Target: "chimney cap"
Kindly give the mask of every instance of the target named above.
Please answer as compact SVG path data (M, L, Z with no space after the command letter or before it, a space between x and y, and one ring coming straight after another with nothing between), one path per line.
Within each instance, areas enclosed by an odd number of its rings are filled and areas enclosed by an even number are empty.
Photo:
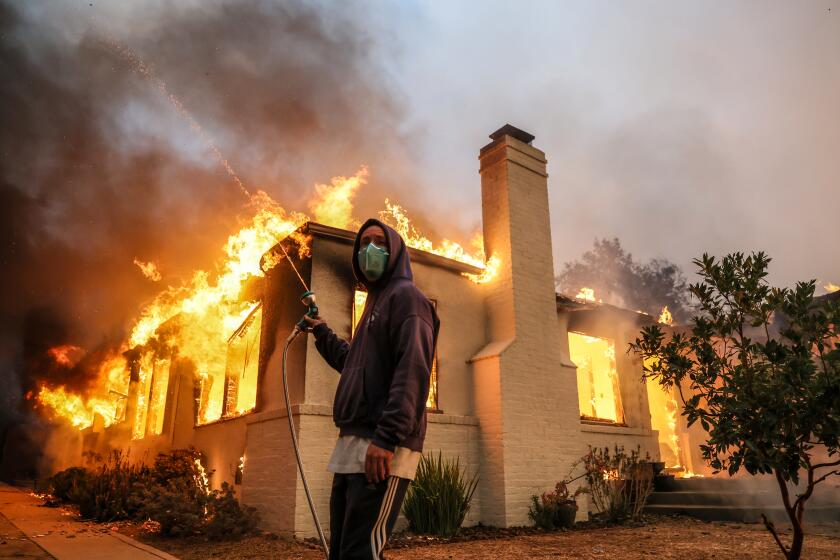
M535 136L510 124L506 124L488 136L495 141L505 135L508 135L529 145L535 138Z

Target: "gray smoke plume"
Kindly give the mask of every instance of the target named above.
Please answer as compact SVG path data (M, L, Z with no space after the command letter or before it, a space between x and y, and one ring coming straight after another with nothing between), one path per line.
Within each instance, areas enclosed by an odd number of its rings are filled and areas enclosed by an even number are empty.
M398 131L402 112L382 65L374 54L383 39L367 28L356 6L341 4L327 9L299 2L245 1L174 3L0 2L0 256L4 289L0 290L0 364L4 378L0 408L6 414L19 409L21 398L36 378L83 388L91 379L84 366L56 371L44 363L44 351L57 344L75 344L94 351L118 344L142 303L166 286L179 284L193 269L206 268L245 211L247 200L202 137L194 131L165 92L175 95L251 191L265 190L288 209L306 210L311 185L335 175L352 175L362 163L374 169L369 199L382 203L380 194L409 184L408 149ZM157 262L164 277L159 284L146 279L133 263L135 258Z

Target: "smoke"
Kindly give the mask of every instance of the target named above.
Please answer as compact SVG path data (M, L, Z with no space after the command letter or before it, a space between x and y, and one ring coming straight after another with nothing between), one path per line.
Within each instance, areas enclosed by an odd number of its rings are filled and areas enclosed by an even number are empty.
M84 387L91 377L84 364L58 368L45 362L45 350L57 344L71 344L104 352L121 340L137 310L164 285L178 285L194 269L207 267L240 218L247 200L208 143L212 143L251 192L263 189L287 208L305 210L312 184L338 174L350 175L365 163L373 170L369 213L389 193L410 186L409 150L398 132L402 111L384 68L375 55L381 35L367 29L356 6L332 6L329 10L298 2L247 0L173 4L25 3L0 2L0 225L3 284L0 297L0 365L6 380L0 399L6 415L17 409L34 376L52 383ZM160 284L147 279L133 262L155 262L163 276ZM201 127L201 135L165 93L161 83Z

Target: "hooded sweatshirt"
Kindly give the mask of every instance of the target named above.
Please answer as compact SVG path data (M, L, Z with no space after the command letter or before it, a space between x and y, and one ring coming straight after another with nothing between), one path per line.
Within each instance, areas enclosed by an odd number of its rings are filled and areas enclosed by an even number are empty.
M377 220L371 219L363 224L355 239L352 264L357 281L366 287L368 294L363 313L350 343L340 338L324 323L313 328L317 349L326 361L341 374L333 406L333 419L342 436L353 435L371 439L376 446L392 451L398 446L421 452L426 430L425 405L428 397L431 371L439 327L439 321L433 305L414 284L409 255L404 241L396 231ZM378 225L385 232L389 257L385 273L375 282L369 281L362 273L357 261L361 233L370 225Z

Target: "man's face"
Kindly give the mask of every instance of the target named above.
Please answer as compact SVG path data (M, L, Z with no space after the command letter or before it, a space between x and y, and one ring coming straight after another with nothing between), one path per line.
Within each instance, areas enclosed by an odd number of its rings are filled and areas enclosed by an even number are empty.
M387 239L384 231L380 226L374 225L369 226L362 232L360 240L360 247L364 247L371 243L373 243L379 247L387 249Z

